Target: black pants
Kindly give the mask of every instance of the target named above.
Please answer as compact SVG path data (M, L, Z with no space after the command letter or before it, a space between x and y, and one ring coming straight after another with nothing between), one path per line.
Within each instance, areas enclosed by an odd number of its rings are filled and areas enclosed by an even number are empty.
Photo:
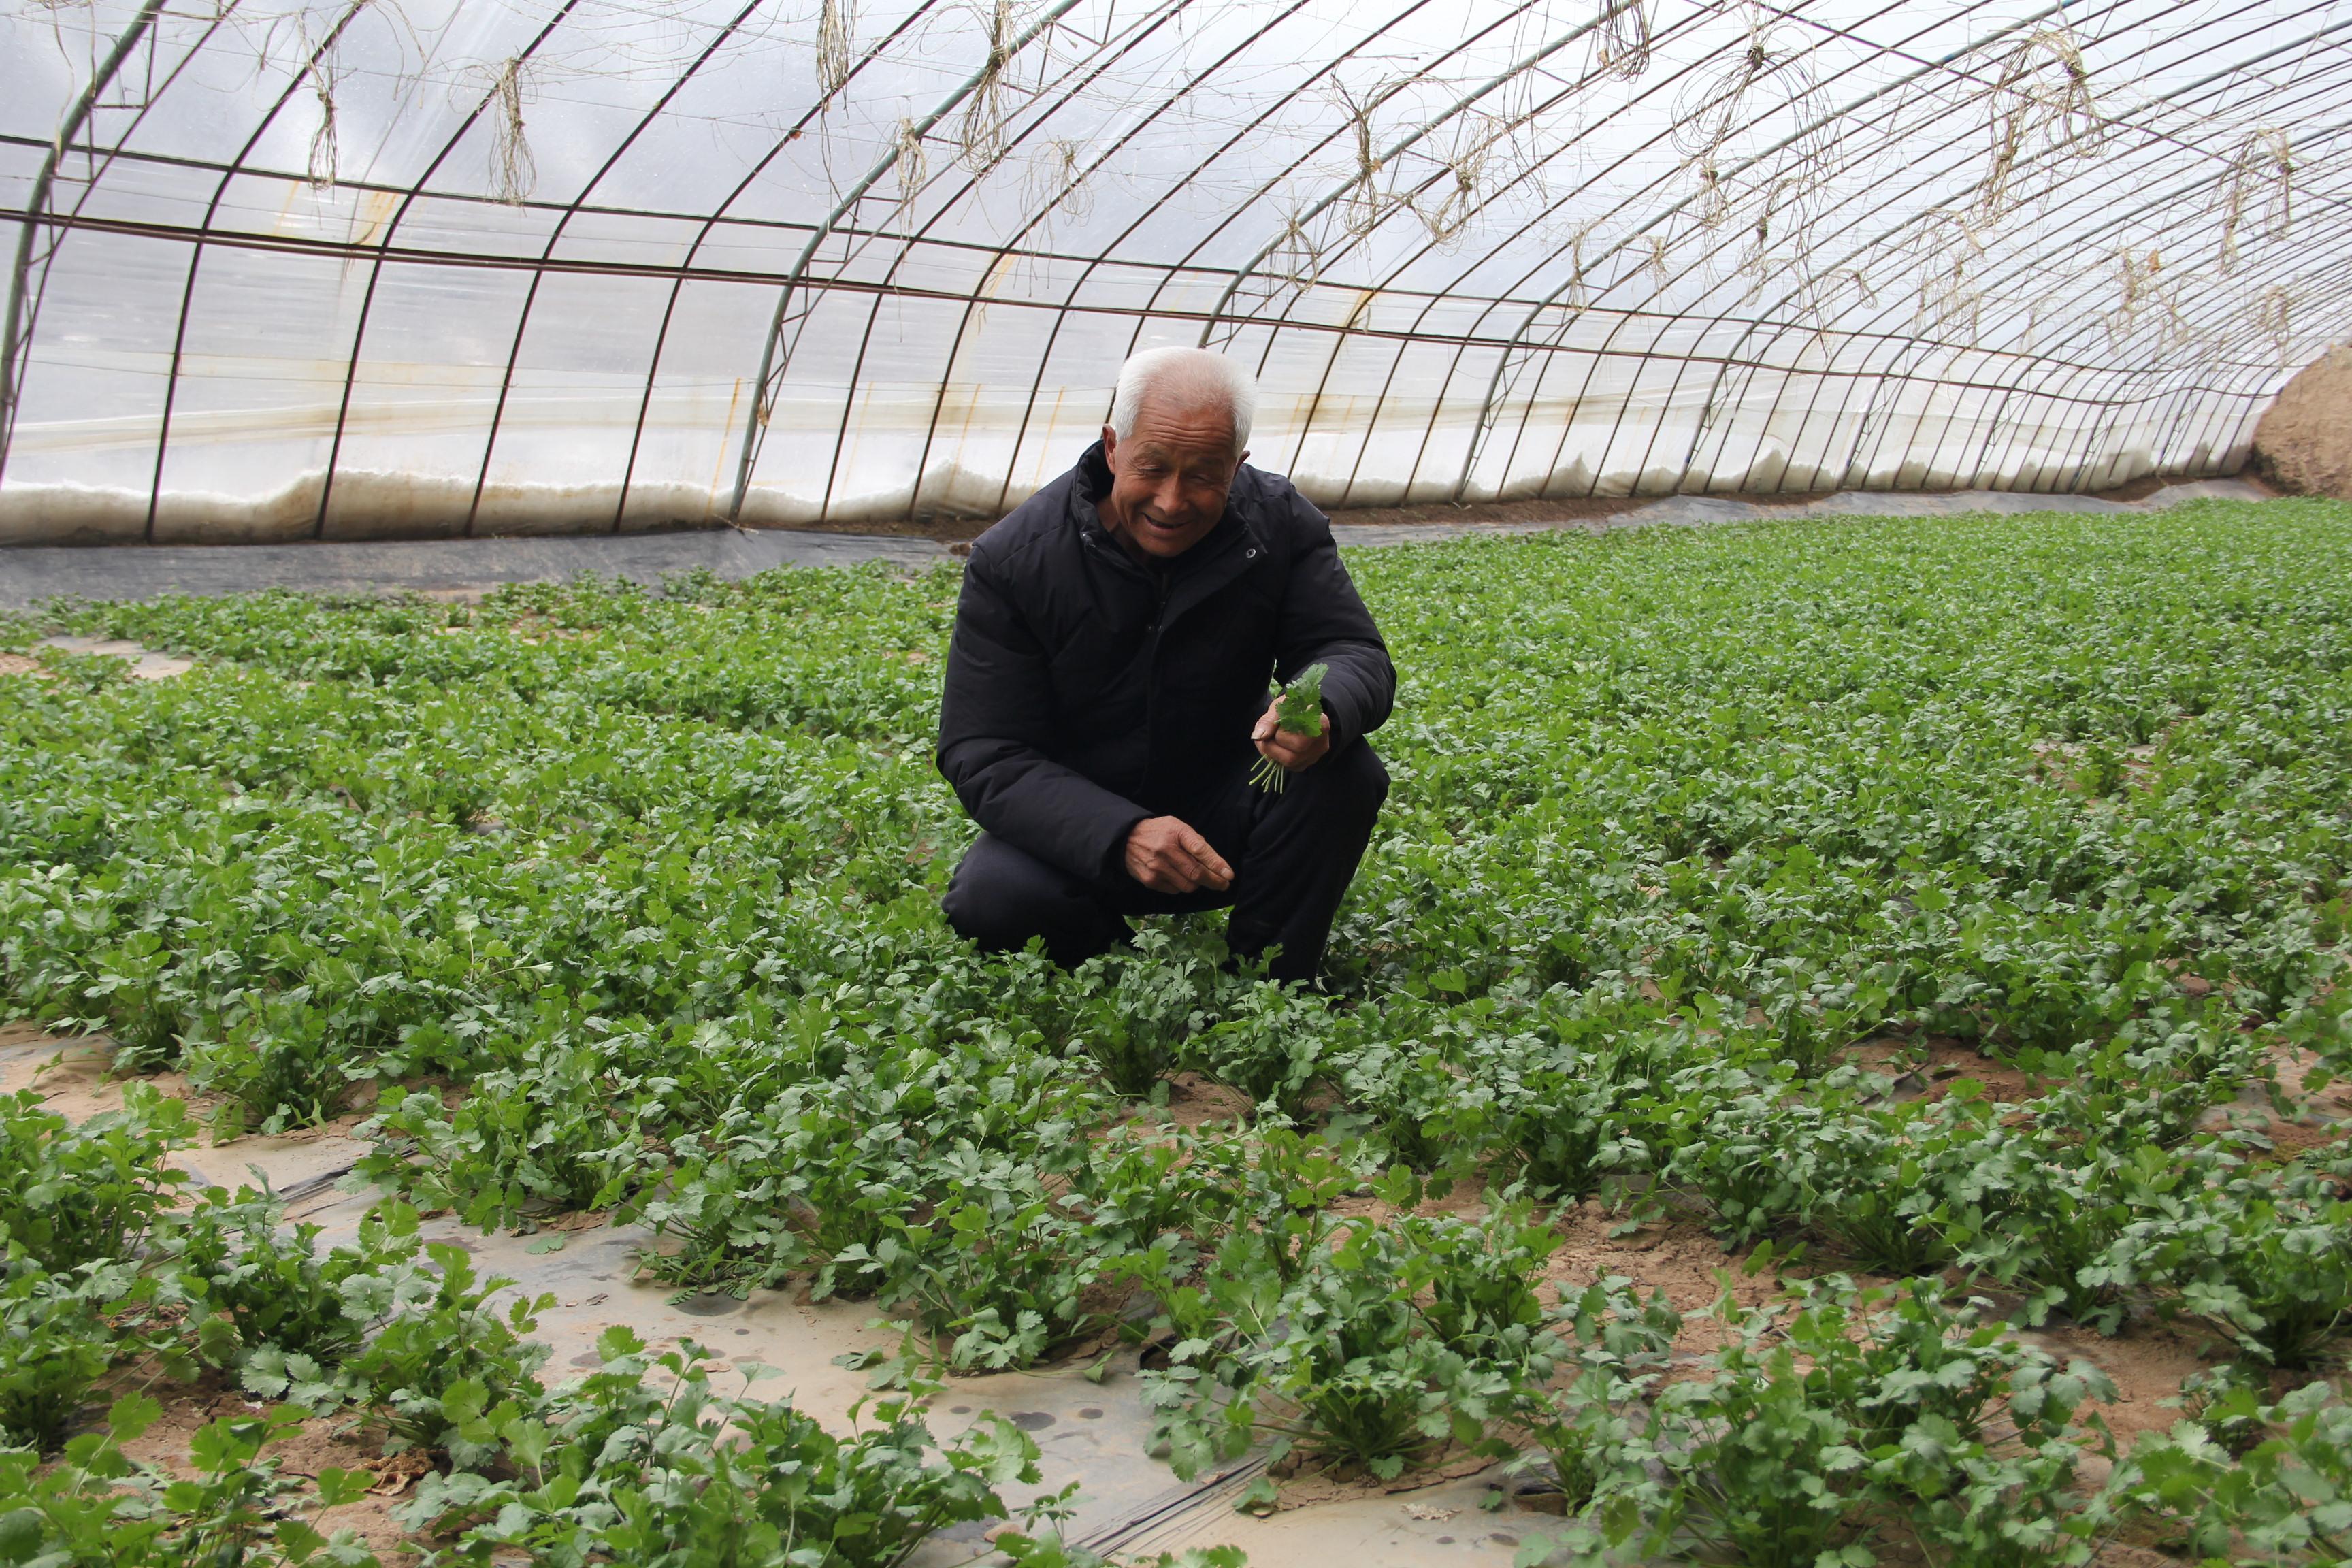
M942 905L951 927L989 952L1017 950L1038 936L1055 963L1072 966L1129 938L1128 916L1192 911L1232 906L1227 941L1234 952L1252 956L1278 945L1268 973L1277 979L1312 981L1318 973L1333 917L1361 858L1389 784L1387 772L1369 745L1358 741L1289 778L1283 794L1263 793L1239 776L1222 796L1178 816L1202 835L1236 872L1230 889L1173 895L1149 889L1121 871L1108 883L1091 883L1056 869L990 834L982 834L954 871Z

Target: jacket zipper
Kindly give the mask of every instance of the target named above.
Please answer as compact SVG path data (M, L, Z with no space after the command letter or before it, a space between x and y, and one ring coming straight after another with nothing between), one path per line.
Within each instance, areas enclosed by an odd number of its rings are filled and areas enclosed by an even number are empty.
M1158 750L1157 710L1159 691L1158 658L1169 603L1172 595L1174 574L1169 571L1156 574L1154 606L1147 629L1146 670L1146 738L1145 779L1147 789L1157 773Z
M1107 549L1089 533L1080 532L1082 545L1112 564L1115 569L1149 576L1154 584L1153 610L1146 629L1148 641L1144 658L1146 682L1146 755L1144 763L1146 789L1156 773L1157 751L1158 654L1177 574L1172 570L1155 573L1138 565L1115 546ZM1254 543L1245 548L1244 561L1255 561L1257 552ZM1250 539L1244 524L1242 538Z

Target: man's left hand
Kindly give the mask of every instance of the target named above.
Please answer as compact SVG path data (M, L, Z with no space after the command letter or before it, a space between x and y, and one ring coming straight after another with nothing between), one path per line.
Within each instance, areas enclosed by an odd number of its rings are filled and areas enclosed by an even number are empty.
M1279 728L1277 719L1281 698L1276 697L1254 728L1252 738L1259 752L1289 772L1303 771L1322 759L1330 750L1329 720L1325 716L1320 732L1310 737Z

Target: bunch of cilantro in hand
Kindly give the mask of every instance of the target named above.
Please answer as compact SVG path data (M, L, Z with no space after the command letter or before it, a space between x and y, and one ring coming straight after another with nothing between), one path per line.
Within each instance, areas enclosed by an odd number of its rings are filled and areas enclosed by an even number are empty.
M1324 722L1321 702L1321 683L1328 666L1318 662L1307 668L1282 691L1276 711L1276 729L1311 737L1323 733ZM1263 791L1280 794L1286 786L1287 772L1270 757L1262 754L1249 780Z

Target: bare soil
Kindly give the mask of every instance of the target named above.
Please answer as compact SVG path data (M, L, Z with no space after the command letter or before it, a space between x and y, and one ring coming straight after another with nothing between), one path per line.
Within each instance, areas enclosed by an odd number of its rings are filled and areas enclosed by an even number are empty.
M106 1035L60 1036L48 1033L33 1025L0 1023L0 1092L12 1093L29 1088L41 1093L47 1109L77 1123L95 1116L121 1110L125 1086L132 1079L110 1076L115 1045ZM153 1085L163 1096L187 1100L192 1114L201 1122L211 1105L193 1091L183 1075L171 1073L148 1076L139 1080Z
M2005 1104L2028 1100L2044 1092L2045 1084L2011 1064L1986 1053L1969 1041L1944 1036L1928 1036L1917 1039L1877 1038L1849 1048L1844 1058L1853 1065L1895 1076L1896 1096L1905 1099L1941 1099L1964 1079L1980 1086L1984 1099Z
M2352 500L2352 344L2337 347L2294 377L2256 427L2252 467L2261 477L2284 491Z
M1227 1124L1246 1120L1255 1107L1246 1095L1227 1087L1213 1083L1197 1072L1187 1070L1169 1076L1167 1102L1163 1111L1156 1109L1140 1113L1149 1116L1163 1115L1170 1125L1189 1131L1212 1123Z
M390 1568L410 1562L419 1552L418 1542L392 1519L390 1511L412 1496L416 1480L431 1468L422 1455L383 1456L377 1436L359 1431L351 1417L310 1420L263 1452L264 1459L276 1458L280 1478L314 1480L321 1469L368 1470L380 1478L368 1495L352 1503L312 1516L317 1500L306 1491L289 1497L288 1507L328 1534L349 1528ZM163 1414L145 1433L123 1446L126 1457L184 1479L194 1476L188 1461L189 1442L197 1430L219 1419L257 1415L270 1407L231 1388L201 1385L182 1389L160 1381L142 1390L163 1405Z

